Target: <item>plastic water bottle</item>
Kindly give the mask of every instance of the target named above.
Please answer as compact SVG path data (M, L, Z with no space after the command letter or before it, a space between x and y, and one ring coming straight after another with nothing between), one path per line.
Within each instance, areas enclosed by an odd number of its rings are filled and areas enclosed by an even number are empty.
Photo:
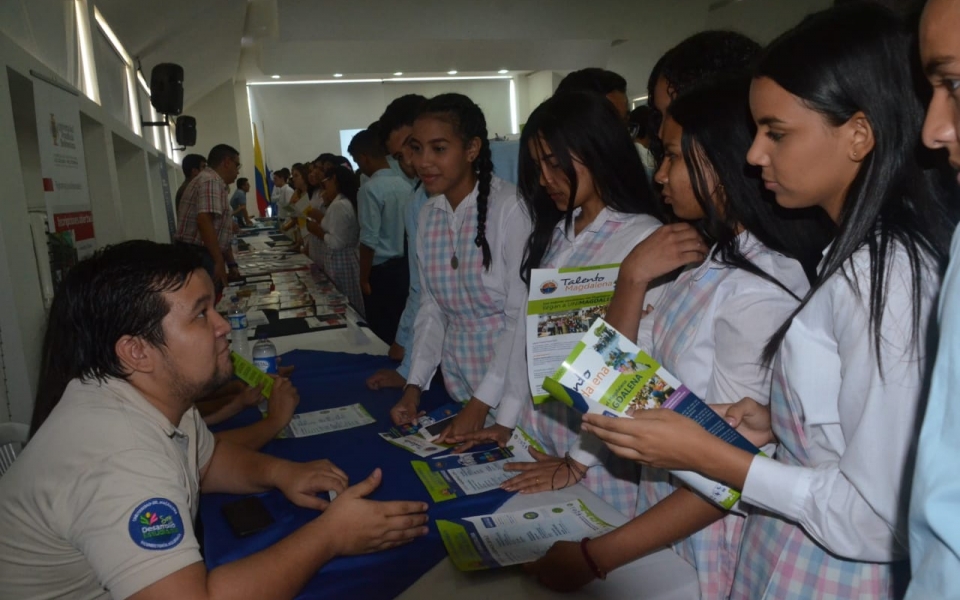
M252 357L253 364L264 373L274 375L278 374L278 367L277 350L274 344L266 337L262 337L256 343L253 348ZM267 413L268 407L266 400L262 400L259 404L260 413Z
M229 310L228 317L231 327L231 349L238 354L246 359L250 359L250 350L249 341L247 337L248 326L246 313L240 308L240 301L238 296L234 296L230 298L232 303Z
M277 350L274 344L268 338L264 337L257 341L253 348L252 357L253 364L264 373L275 375L278 374Z

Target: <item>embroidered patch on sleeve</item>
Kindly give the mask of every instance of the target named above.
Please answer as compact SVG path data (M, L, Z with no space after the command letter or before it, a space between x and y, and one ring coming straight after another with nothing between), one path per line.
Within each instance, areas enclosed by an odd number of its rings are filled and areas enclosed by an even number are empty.
M134 543L145 549L152 550L163 550L175 547L183 540L184 534L183 522L177 507L173 502L163 498L153 498L142 503L134 510L129 521L129 530L130 536Z

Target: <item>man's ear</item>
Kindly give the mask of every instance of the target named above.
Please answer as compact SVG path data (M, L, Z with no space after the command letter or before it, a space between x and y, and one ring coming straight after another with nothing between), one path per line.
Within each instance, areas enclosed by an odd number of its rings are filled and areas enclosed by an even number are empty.
M136 336L124 335L115 343L115 352L125 371L129 373L149 373L155 370L157 353L155 348L140 337Z

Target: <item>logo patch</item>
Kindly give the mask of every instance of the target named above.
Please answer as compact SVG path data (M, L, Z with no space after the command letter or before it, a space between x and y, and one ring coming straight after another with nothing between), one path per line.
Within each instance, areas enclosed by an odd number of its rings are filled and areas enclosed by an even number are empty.
M164 550L177 546L184 538L184 529L182 520L176 505L167 499L159 498L153 498L142 503L133 512L129 521L129 532L132 540L140 547L150 550Z
M546 294L551 294L556 291L558 286L555 281L550 280L543 283L540 288L541 293Z

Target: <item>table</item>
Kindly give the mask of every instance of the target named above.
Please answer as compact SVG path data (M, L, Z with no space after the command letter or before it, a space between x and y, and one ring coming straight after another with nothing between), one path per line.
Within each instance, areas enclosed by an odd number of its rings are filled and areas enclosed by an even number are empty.
M381 356L297 350L284 354L284 363L298 366L291 378L302 394L298 412L361 402L378 422L367 426L308 438L272 441L263 450L269 454L298 461L329 457L349 475L352 482L360 480L379 465L384 471L383 485L370 497L380 500L421 500L430 504L429 514L432 521L488 513L498 510L515 510L577 497L604 511L603 517L617 524L618 513L581 486L553 493L523 496L498 491L434 504L409 465L415 455L386 443L375 434L389 427L388 411L399 396L399 391L368 391L363 382L367 374L394 363ZM312 578L299 598L360 598L367 600L398 597L412 599L443 592L455 594L458 600L552 597L515 567L486 573L461 573L451 565L435 527L430 534L406 546L370 556L338 558L327 565ZM203 495L200 510L204 528L204 546L208 569L235 560L273 544L316 516L316 512L295 507L276 490L260 495L277 522L267 530L244 539L233 536L220 513L220 507L237 497L224 494ZM698 592L694 570L673 552L666 549L613 573L606 582L592 584L571 598L640 598L663 600L696 599ZM442 386L434 386L423 395L426 410L450 401ZM233 426L251 423L259 417L254 409L249 409L228 422ZM313 334L333 344L333 335L347 330L337 330Z
M263 450L278 457L301 461L328 457L347 473L351 481L360 481L376 467L384 469L383 485L370 497L379 500L419 500L432 504L429 513L432 520L494 512L510 495L500 491L434 504L409 463L415 456L380 439L376 434L389 428L389 410L399 397L399 390L370 391L365 387L364 378L377 369L396 364L381 356L296 350L285 354L282 362L297 366L291 379L302 395L298 412L361 402L378 423L314 437L271 441ZM300 598L393 598L447 555L438 534L434 528L431 534L408 545L375 555L339 558L326 565L308 584ZM271 545L316 516L317 512L293 506L277 490L260 495L276 522L267 530L244 539L235 538L220 514L221 506L237 497L223 493L202 496L200 511L204 529L204 548L208 569L237 559ZM428 410L451 401L441 386L434 386L423 396L423 407ZM232 425L248 424L260 417L255 409L249 409L228 422Z

